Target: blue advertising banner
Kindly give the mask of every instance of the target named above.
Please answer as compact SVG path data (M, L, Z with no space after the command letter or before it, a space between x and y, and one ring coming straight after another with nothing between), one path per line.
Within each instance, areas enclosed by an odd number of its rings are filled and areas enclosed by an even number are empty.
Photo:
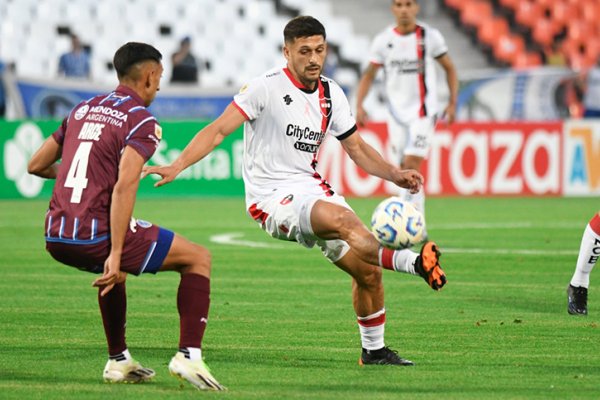
M18 95L19 110L18 117L23 118L46 119L62 119L75 105L100 93L112 91L114 87L95 85L89 82L82 82L63 80L47 80L16 78L11 83L12 93ZM218 117L231 101L235 92L231 90L219 91L208 91L200 89L174 88L167 88L161 90L149 110L159 119L213 120Z

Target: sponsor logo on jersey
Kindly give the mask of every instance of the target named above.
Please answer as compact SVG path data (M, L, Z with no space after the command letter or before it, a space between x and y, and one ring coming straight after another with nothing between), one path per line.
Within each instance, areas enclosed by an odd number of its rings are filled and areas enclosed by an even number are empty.
M76 111L74 117L76 120L80 120L85 117L89 109L89 105L85 104Z
M283 99L285 103L285 104L289 106L293 101L293 100L289 94L286 94L283 98Z
M423 73L424 69L424 64L422 60L391 60L389 64L390 68L394 68L400 73Z
M92 108L91 108L90 112L92 113L96 113L106 115L119 120L126 122L128 117L126 113L120 111L112 108L111 107L101 106L100 105Z
M308 127L302 127L298 125L288 124L286 131L286 135L293 138L299 140L294 143L294 148L301 151L312 153L316 153L321 143L325 136L325 132L315 131L312 130ZM307 141L312 142L312 143L305 142Z

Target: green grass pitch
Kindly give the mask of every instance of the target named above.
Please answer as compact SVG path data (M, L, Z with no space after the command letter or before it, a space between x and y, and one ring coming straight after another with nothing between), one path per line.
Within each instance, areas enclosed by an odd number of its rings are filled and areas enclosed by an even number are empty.
M179 334L175 298L179 275L170 272L128 279L128 343L133 356L158 372L154 382L141 385L111 385L102 383L101 372L107 357L92 275L58 264L44 251L43 219L47 201L0 201L0 399L182 399L204 397L234 399L591 399L600 397L600 271L592 272L588 318L567 315L565 290L573 272L583 228L599 207L598 198L432 198L427 201L429 232L445 253L441 260L450 282L442 292L433 292L420 278L386 271L384 275L387 313L386 344L417 364L414 368L358 367L360 340L351 301L349 277L327 262L317 249L307 250L296 244L272 240L245 215L242 198L216 198L210 199L140 200L135 215L174 230L210 249L213 255L212 296L210 319L204 342L204 355L215 376L230 390L225 393L200 393L190 386L181 387L167 372L167 363L175 351ZM364 222L380 199L348 199Z

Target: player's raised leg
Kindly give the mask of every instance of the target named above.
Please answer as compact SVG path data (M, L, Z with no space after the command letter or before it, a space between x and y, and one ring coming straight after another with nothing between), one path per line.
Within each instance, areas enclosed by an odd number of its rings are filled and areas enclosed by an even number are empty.
M190 383L200 390L226 390L223 386L216 380L203 360L201 346L208 319L210 300L210 283L211 257L208 250L175 234L172 245L160 271L172 270L177 271L182 275L177 294L177 306L180 318L180 333L179 350L169 363L169 370L171 374Z
M319 199L312 208L310 217L312 230L316 236L328 240L341 239L348 243L358 257L367 264L380 266L386 269L422 276L433 289L438 290L442 288L446 282L446 277L439 263L440 251L436 244L432 242L426 242L423 246L420 253L416 253L408 249L394 250L382 247L372 234L352 210L337 204Z

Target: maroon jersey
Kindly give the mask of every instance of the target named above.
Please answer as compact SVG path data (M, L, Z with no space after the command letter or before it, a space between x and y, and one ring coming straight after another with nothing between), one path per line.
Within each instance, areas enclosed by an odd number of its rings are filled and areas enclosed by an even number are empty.
M147 111L141 98L132 90L124 86L120 86L110 94L95 97L76 106L58 129L52 136L62 147L62 161L59 168L46 220L46 241L74 244L94 244L108 239L110 232L110 210L112 193L118 177L118 172L121 155L127 145L135 150L147 161L154 153L161 139L161 128L153 115Z

